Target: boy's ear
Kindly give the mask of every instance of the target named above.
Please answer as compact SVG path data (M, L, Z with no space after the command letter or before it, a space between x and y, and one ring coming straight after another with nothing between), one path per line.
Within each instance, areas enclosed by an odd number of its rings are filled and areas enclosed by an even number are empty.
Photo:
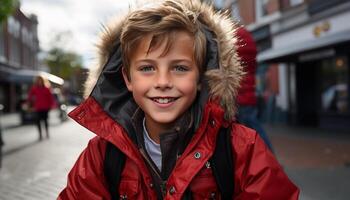
M122 73L125 84L130 92L132 92L132 85L130 79L129 81L129 76L127 71L126 71L125 67L122 67Z

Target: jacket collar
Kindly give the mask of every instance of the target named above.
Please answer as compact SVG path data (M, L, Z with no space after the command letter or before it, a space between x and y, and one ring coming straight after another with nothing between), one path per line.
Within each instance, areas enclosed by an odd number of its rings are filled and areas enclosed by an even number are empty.
M224 120L224 111L216 102L208 102L205 106L201 121L190 142L187 146L182 155L178 160L168 179L167 184L177 185L180 193L178 194L183 194L188 185L205 163L212 155L214 151L218 132L220 127L229 125ZM146 182L151 182L152 178L148 171L147 165L143 160L142 156L135 143L131 139L122 126L120 125L107 114L94 98L90 97L69 113L69 116L81 125L94 133L98 136L113 144L125 154L130 159L137 165L142 173L143 177ZM192 159L193 153L198 151L203 151L203 158L197 162L193 163L188 161ZM178 186L177 181L181 179L182 180L188 180ZM185 172L181 171L190 167L192 168L191 172Z
M69 113L69 117L70 117L81 125L94 133L98 136L110 142L116 146L122 151L129 157L134 158L141 158L141 156L137 153L138 151L136 144L122 126L110 117L93 97L90 97L85 100L77 107ZM193 148L204 133L205 128L209 123L221 126L227 126L228 122L225 122L223 114L224 112L222 108L218 104L214 102L208 102L205 106L202 118L198 128L195 133L190 143L185 150L186 152L189 148ZM215 135L210 135L209 138L213 137Z

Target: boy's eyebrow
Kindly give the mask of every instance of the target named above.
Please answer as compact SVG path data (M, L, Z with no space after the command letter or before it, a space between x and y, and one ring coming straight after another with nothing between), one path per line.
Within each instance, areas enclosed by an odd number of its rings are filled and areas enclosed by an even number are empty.
M172 63L186 62L191 63L195 61L191 59L187 59L185 58L183 59L176 59L172 60Z
M182 59L177 59L171 60L171 63L178 63L182 62L193 63L194 61L193 59L185 58L180 58ZM154 59L138 59L140 60L136 60L135 63L143 62L156 63L156 60Z

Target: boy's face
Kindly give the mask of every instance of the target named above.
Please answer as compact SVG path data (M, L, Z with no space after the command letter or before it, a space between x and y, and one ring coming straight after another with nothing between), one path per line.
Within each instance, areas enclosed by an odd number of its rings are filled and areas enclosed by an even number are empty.
M176 33L175 39L166 55L163 55L164 49L166 45L165 42L148 52L148 50L151 39L150 35L144 37L130 59L129 80L124 69L123 74L125 82L129 91L133 92L133 97L136 102L144 112L146 123L148 130L163 130L172 126L174 121L189 108L195 99L197 93L199 78L199 70L194 58L194 53L193 49L194 39L186 32L180 31Z

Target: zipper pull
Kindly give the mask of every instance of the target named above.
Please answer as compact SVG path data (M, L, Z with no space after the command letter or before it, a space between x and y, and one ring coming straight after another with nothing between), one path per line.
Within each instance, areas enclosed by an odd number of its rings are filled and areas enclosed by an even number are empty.
M161 190L163 197L165 197L167 192L166 185L167 182L166 181L162 181L162 183L160 185Z

